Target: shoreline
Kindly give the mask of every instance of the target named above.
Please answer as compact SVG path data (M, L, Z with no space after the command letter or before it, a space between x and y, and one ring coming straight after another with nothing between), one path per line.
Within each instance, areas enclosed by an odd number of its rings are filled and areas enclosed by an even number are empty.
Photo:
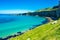
M9 39L9 38L14 37L24 34L26 31L22 33L22 32L17 32L17 34L11 35L5 38L0 38L0 39L5 40ZM48 18L45 17L43 17L46 18L46 20L42 22L42 24L39 24L39 25L33 25L34 27L30 29L29 30L31 30L37 27L47 23L51 21L48 20ZM28 31L28 30L27 30Z

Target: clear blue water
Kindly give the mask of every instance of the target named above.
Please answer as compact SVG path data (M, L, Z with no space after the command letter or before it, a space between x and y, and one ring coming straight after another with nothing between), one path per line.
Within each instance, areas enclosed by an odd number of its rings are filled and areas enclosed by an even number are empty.
M4 15L0 15L0 38L2 38L12 35L16 34L18 32L23 32L30 29L32 27L34 26L32 25L44 24L41 22L45 21L45 18L34 16L14 16Z

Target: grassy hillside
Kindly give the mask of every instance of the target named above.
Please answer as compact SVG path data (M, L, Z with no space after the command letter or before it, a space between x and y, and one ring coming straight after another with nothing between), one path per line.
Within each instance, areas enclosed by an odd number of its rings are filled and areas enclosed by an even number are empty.
M60 40L60 20L57 20L55 24L51 24L54 22L55 22L55 21L45 24L41 26L39 26L34 29L28 31L21 35L14 37L13 37L7 40Z
M51 8L47 8L40 10L41 9L35 11L38 12L49 11L58 10L60 8L53 8L55 9Z

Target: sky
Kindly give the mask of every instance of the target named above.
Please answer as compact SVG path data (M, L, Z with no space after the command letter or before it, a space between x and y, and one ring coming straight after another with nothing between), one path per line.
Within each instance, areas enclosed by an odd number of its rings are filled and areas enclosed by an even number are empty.
M55 6L56 5L58 5L58 0L0 0L0 13L22 13L32 11L32 12L39 9L42 9Z

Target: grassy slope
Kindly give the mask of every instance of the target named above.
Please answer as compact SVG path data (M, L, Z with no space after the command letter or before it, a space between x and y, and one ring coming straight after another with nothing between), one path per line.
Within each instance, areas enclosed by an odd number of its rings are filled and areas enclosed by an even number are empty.
M42 10L38 10L35 12L39 12L48 11L52 11L60 9L58 8L54 8L56 9L51 8L47 8Z
M39 26L36 28L28 31L21 35L17 36L13 38L13 37L8 40L27 40L29 38L32 40L57 40L55 39L60 40L60 32L59 34L60 30L59 27L60 29L60 25L59 21L60 23L59 19L58 22L55 24L51 24L52 22L45 24L41 26Z

